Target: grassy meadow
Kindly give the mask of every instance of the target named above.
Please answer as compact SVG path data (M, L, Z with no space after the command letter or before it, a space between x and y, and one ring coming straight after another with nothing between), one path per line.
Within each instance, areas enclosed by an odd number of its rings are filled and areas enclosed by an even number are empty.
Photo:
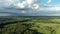
M24 17L26 18L22 17L7 17L3 18L0 18L0 34L60 34L60 17Z

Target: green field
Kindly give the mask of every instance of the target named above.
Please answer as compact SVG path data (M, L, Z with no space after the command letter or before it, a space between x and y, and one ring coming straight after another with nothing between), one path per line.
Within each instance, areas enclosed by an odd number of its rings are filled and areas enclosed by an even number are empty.
M8 17L4 18L0 18L0 34L60 34L60 17L34 17L36 18L32 17L24 17L26 18L20 17L12 17L6 18Z

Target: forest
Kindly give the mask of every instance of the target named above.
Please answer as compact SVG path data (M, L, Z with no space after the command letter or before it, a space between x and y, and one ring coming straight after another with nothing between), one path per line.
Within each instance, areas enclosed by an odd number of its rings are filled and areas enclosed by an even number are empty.
M60 18L58 17L34 17L36 18L30 17L24 17L26 18L20 17L10 17L6 18L8 17L2 18L0 16L0 34L60 34Z

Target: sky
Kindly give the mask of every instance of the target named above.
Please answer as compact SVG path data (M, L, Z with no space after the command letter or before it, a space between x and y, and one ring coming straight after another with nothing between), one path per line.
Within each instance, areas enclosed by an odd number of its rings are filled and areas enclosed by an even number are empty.
M60 0L0 0L0 16L60 16Z

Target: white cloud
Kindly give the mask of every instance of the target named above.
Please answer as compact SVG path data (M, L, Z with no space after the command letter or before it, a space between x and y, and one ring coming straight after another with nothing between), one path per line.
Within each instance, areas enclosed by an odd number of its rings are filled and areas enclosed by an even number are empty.
M37 0L24 0L28 3L26 4L30 4L30 5L37 2Z
M35 9L36 10L40 8L41 7L37 4L32 4L34 5L30 6L31 9Z
M28 3L26 4L32 4L34 0L24 0Z
M34 14L35 15L36 13L39 13L40 16L40 13L36 11L43 11L43 12L41 12L41 13L43 15L44 12L48 13L49 11L60 11L60 7L43 7L43 6L41 7L40 5L42 4L38 3L38 0L25 0L25 1L23 1L22 3L19 2L19 0L0 0L0 8L4 7L5 8L5 7L9 7L9 8L13 6L13 7L15 7L15 9L24 9L27 8L26 12L25 10L14 10L12 9L12 10L5 10L5 9L4 10L5 12L9 12L9 13L17 13L17 14L20 14L20 13L27 14L28 13L28 14L31 14L31 15ZM4 14L4 13L0 14L0 16L8 16L12 14ZM59 16L60 14L48 14L48 15L58 15ZM47 2L48 4L51 3L51 0L48 0L48 2ZM50 4L49 6L51 6ZM29 8L30 10L28 10ZM48 11L48 12L45 11ZM46 5L46 4L45 4ZM32 10L31 9L32 9ZM31 10L31 11L30 11ZM1 11L2 12L2 11ZM51 12L52 13L52 12ZM35 14L34 14L35 13ZM44 14L45 15L45 14Z
M32 8L33 6L35 6L35 8L37 9L38 6L37 6L37 0L25 0L25 1L23 1L21 4L19 0L0 0L0 8L5 8L5 7L11 8L12 7L18 8L21 9L21 8L26 8L27 7L27 8ZM32 7L29 7L29 6L32 6ZM36 6L35 6L36 5Z
M0 7L8 7L12 5L16 5L19 1L20 0L0 0Z
M47 4L48 3L51 3L52 0L48 0Z
M36 9L38 9L39 5L37 2L39 1L37 0L26 0L21 3L19 2L16 6L16 8L21 8L19 9L25 8Z
M25 8L26 6L26 2L24 0L23 3L18 3L16 7L19 8Z
M20 12L23 13L24 13L24 14L28 12L24 11Z
M47 14L47 16L60 16L60 14Z
M54 7L50 8L50 10L56 11L60 11L60 7Z
M10 14L2 13L0 13L0 16L10 16Z
M36 10L41 11L60 11L60 7L40 7Z
M28 6L28 8L35 9L35 10L39 8L38 0L26 0L26 2Z
M39 2L38 4L38 0L26 0L21 3L20 4L19 0L0 0L0 7L8 7L15 6L15 8L22 9L23 8L27 8L25 7L38 11L36 10L41 11L46 11L44 10L49 11L60 11L60 7L40 7ZM51 3L52 0L48 0L48 3Z

